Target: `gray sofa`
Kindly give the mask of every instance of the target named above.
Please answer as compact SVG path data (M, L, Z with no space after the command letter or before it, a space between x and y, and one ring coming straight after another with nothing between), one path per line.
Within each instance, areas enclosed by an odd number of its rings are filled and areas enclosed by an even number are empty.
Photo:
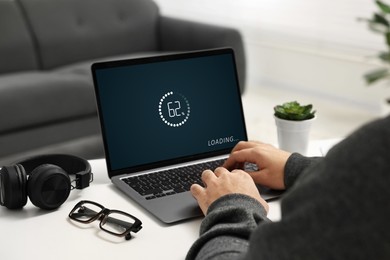
M243 44L240 33L234 29L182 20L163 16L159 12L158 6L152 0L0 0L0 166L4 165L24 157L44 153L69 153L90 159L104 156L96 110L94 94L89 65L96 61L127 58L160 53L204 49L230 46L235 50L242 93L245 85L245 60Z

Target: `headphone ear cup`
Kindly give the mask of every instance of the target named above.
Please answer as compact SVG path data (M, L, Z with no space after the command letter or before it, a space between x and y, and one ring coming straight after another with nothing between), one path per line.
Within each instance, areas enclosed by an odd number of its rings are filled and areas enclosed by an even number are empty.
M17 165L5 166L1 168L1 186L0 188L3 195L2 201L2 205L10 209L17 209L21 208L26 205L27 201L26 187L27 177L24 169L22 165L18 164Z
M27 193L29 197L31 202L36 206L40 208L49 210L57 208L65 202L69 195L71 188L71 184L69 176L63 169L55 165L49 164L42 164L33 170L30 174L27 183Z

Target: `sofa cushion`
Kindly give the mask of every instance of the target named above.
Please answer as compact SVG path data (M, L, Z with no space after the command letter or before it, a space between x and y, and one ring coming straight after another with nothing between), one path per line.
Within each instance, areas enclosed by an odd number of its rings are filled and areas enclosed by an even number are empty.
M126 55L112 56L102 58L83 61L60 67L54 70L57 73L61 73L76 74L80 76L84 76L92 81L91 67L93 63L98 62L112 61L119 60L139 58L146 57L154 55L159 55L170 54L174 52L139 52L135 53Z
M94 0L33 0L20 0L21 4L26 12L26 16L31 26L36 39L41 58L43 69L48 69L84 60L88 60L103 57L131 53L139 51L152 51L158 49L157 29L158 21L158 7L152 0L112 0L108 1Z
M23 16L15 1L4 0L0 0L0 70L0 74L24 70L31 70L39 68L32 40Z
M4 109L0 110L0 117L2 121L0 125L0 133L21 130L31 127L35 127L47 124L56 123L60 123L67 120L72 120L89 116L96 113L96 107L92 83L83 77L77 75L48 72L28 72L24 73L12 74L2 76L0 83L0 103Z

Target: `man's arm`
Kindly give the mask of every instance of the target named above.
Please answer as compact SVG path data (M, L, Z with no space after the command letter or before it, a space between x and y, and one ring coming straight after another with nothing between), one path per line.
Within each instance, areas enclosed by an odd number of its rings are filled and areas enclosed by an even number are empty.
M256 200L248 196L239 194L230 194L222 197L213 203L209 208L207 216L201 224L200 233L200 237L190 250L187 256L186 260L195 259L234 259L238 256L244 254L247 250L249 237L253 231L261 221L270 222L266 217L267 213L263 206Z
M271 221L267 217L267 212L261 203L249 196L241 194L230 194L222 197L210 205L207 212L207 216L201 224L200 233L200 237L192 247L187 256L187 259L234 259L239 256L241 256L247 252L249 244L249 238L251 234L261 222L267 223ZM285 171L285 181L290 187L302 171L320 160L320 158L308 158L294 152L289 158L286 164Z
M297 153L293 153L288 159L285 166L284 177L284 182L286 189L288 189L294 184L296 180L300 175L303 172L309 167L319 162L324 158L322 157L306 157L302 155Z
M390 117L364 127L331 149L325 158L317 163L309 165L283 197L281 202L282 218L280 222L270 223L261 211L262 204L255 201L243 202L245 197L238 198L237 194L225 195L211 204L207 215L202 224L200 238L195 242L186 259L270 259L274 260L289 259L390 259L390 226L387 221L390 217L390 207L386 207L390 196L390 162L389 158L390 144Z

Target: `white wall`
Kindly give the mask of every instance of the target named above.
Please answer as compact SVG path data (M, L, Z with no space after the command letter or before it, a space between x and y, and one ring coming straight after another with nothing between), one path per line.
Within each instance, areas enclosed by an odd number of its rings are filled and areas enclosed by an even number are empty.
M385 87L385 83L369 87L365 85L362 77L364 73L379 66L379 62L373 58L379 50L385 49L385 45L381 36L370 32L365 24L357 21L358 17L370 17L376 9L374 1L360 0L340 0L336 1L322 0L155 0L160 7L163 14L210 23L238 28L242 32L247 53L248 65L248 88L259 87L272 87L283 88L303 92L362 107L375 112L379 112L381 101L386 97L390 96L390 88Z

